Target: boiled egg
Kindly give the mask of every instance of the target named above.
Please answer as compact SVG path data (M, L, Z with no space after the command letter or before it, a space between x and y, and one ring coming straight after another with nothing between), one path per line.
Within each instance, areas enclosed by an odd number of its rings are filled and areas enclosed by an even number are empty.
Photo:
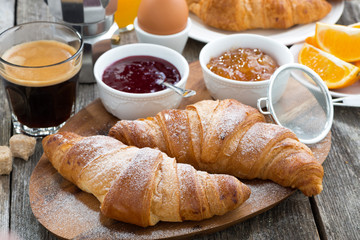
M142 0L139 7L138 12L137 18L138 22L140 28L146 32L153 34L160 35L169 35L174 34L180 32L185 29L187 23L189 10L187 4L185 0Z

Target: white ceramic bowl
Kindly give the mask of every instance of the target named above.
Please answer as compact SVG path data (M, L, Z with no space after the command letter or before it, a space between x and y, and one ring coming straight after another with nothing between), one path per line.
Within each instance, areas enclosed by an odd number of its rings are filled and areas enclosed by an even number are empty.
M150 43L162 45L170 48L175 50L181 54L186 44L188 38L188 34L191 28L192 23L190 18L188 18L188 20L186 28L182 31L178 33L169 35L159 35L148 33L139 27L137 17L134 22L135 31L139 42L144 43Z
M211 96L216 99L225 99L230 98L235 99L245 104L256 107L258 98L266 97L270 80L266 80L255 82L238 81L225 78L218 75L210 71L206 66L211 58L219 56L228 50L239 48L257 48L270 56L281 66L288 63L293 63L294 59L289 49L281 43L268 37L252 34L235 34L223 37L210 42L204 46L200 53L199 58L200 63L203 73L205 84Z
M117 90L114 89L105 84L102 80L102 76L105 69L114 62L129 56L144 55L157 57L166 60L174 65L178 70L181 76L181 80L175 85L184 88L188 78L189 72L189 65L185 58L177 52L169 48L162 46L151 44L137 43L119 46L108 51L99 57L94 66L94 73L97 83L100 97L105 108L109 112L120 119L124 119L131 120L139 118L143 118L153 116L164 109L177 108L183 98L170 89L167 89L152 93L130 93Z

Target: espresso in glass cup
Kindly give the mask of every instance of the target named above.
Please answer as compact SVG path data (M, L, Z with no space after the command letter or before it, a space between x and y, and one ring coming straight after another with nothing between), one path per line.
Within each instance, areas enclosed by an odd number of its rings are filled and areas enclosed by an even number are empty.
M51 134L57 131L75 111L75 106L78 78L82 63L83 45L83 41L79 33L70 27L59 23L47 22L32 22L16 26L9 29L0 34L0 72L12 115L12 121L15 133L23 133L34 136L41 136Z

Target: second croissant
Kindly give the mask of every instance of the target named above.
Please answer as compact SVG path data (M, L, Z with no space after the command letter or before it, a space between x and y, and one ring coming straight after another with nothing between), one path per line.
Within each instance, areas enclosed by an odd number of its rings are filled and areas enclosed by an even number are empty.
M132 121L119 121L111 128L109 135L114 137L127 144L142 147L155 147L175 158L179 162L191 164L197 169L215 173L224 173L245 179L268 179L286 187L298 188L307 196L319 194L322 190L323 168L306 145L300 142L294 133L288 129L275 124L266 123L263 115L256 109L231 99L218 101L206 100L187 106L185 110L174 109L162 111L154 117Z

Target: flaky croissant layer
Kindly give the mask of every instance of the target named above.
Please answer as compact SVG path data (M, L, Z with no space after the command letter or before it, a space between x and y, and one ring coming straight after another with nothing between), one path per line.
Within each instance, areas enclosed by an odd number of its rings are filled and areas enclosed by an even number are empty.
M269 179L283 186L300 189L305 195L310 196L318 194L322 191L323 168L308 147L300 142L294 133L288 129L274 124L266 123L263 115L256 109L231 99L218 101L206 100L187 106L185 110L174 109L162 111L154 117L132 121L119 120L110 130L109 135L118 139L126 144L141 147L148 147L157 148L171 156L176 158L178 162L190 164L197 169L215 173L223 173L246 179Z
M44 152L54 167L62 176L76 185L82 190L93 194L100 201L102 214L111 218L145 227L150 225L154 225L160 221L178 222L186 220L201 220L217 215L222 215L240 206L250 196L250 189L233 176L218 174L210 174L201 171L197 171L191 166L187 164L177 164L174 159L156 149L131 147L125 145L114 138L103 136L82 137L74 133L66 132L59 133L45 137L43 141Z

